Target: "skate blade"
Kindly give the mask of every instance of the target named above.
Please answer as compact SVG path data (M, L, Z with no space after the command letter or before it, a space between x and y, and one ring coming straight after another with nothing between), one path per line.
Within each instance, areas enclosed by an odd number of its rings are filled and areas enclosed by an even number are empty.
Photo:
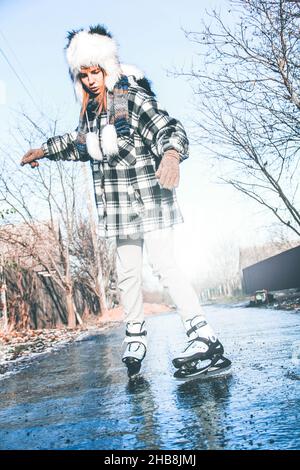
M218 378L225 377L231 375L232 371L231 369L231 365L228 366L222 369L214 370L209 371L209 370L204 371L200 371L197 373L180 377L176 377L174 374L174 378L177 380L175 381L185 382L194 380L198 379L199 380L206 380L213 377Z
M175 368L179 369L183 367L184 367L192 362L197 362L203 358L203 352L202 352L194 354L192 357L186 358L179 358L181 359L176 358L172 360L172 363ZM216 349L215 354L217 356L222 356L223 354L223 347L222 350L220 350Z
M193 367L180 369L174 373L174 378L181 380L198 377L203 378L207 378L213 376L221 376L228 373L228 372L231 367L231 361L223 356L216 356L205 366L197 369L197 364L193 363Z

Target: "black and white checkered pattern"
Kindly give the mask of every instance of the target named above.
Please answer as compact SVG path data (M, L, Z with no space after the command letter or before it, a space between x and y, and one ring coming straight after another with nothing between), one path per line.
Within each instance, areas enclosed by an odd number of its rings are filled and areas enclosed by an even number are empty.
M46 157L51 160L90 161L93 175L95 199L99 218L99 235L105 237L135 237L140 236L145 232L167 227L183 222L183 218L177 202L175 189L169 190L161 187L155 174L165 150L174 149L180 153L180 162L188 158L188 140L184 129L180 122L172 117L160 106L158 102L134 81L133 77L129 77L130 85L128 92L128 104L130 131L130 136L123 136L118 138L119 155L114 161L108 161L105 156L102 162L94 160L87 154L79 153L78 148L75 144L77 132L50 138L42 146ZM91 130L99 129L100 142L101 146L101 130L107 122L107 113L102 113L97 119L89 115L89 122Z

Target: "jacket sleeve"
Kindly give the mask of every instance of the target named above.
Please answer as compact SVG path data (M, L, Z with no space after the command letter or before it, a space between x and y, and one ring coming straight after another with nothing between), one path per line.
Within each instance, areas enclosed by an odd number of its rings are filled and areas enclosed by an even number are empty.
M44 152L45 157L51 160L80 161L86 161L90 160L90 157L86 150L85 146L81 144L79 139L79 135L76 130L75 132L65 134L61 136L57 136L49 138L46 142L42 144L42 148Z
M185 131L180 121L170 117L166 110L161 107L155 98L145 93L141 102L138 112L138 130L145 144L150 147L152 152L158 157L161 158L167 150L174 149L179 153L181 162L189 157L189 142Z

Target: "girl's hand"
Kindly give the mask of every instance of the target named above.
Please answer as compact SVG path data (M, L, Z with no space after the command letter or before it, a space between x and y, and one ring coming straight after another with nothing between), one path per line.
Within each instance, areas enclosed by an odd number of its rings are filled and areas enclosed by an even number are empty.
M172 190L172 189L177 187L179 183L180 174L179 169L179 161L180 157L178 153L174 150L169 150L165 152L163 157L156 173L157 178L162 187L168 189Z
M32 168L38 167L40 165L39 164L36 160L40 159L44 157L44 152L42 148L38 148L40 149L30 149L23 157L20 164L23 166L26 164L30 164Z

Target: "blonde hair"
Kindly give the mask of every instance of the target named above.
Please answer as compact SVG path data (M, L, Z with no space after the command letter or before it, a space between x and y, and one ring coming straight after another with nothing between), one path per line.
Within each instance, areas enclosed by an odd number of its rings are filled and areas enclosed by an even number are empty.
M107 111L107 100L105 82L105 78L107 74L105 70L101 67L99 67L99 68L103 74L103 81L102 85L100 89L100 93L94 98L98 102L98 106L96 111L98 115L99 114L103 111ZM83 95L81 109L80 116L82 117L86 111L87 107L90 98L90 94L84 87L82 83L82 91ZM88 70L93 67L81 67L87 70Z

